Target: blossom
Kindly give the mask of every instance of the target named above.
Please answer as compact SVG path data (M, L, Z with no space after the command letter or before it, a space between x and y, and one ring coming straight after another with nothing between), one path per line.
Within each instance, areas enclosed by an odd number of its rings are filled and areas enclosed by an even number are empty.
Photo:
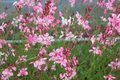
M77 65L78 63L78 61L76 57L73 57L72 60L71 60L73 65Z
M71 67L67 67L65 68L66 72L67 73L61 73L60 75L60 79L65 80L70 80L76 75L76 71L72 68Z
M102 21L106 22L108 20L104 17L102 16L100 17Z
M36 24L44 26L43 27L43 29L46 29L47 31L47 27L51 24L53 24L51 23L55 20L54 16L50 15L48 15L42 18L38 16L36 20L35 19Z
M92 36L90 39L92 43L92 45L94 45L96 40L95 37L96 36Z
M93 48L89 50L89 52L93 52L94 54L101 55L102 53L102 52L99 47L91 47Z
M76 1L77 0L69 0L70 4L71 2L71 7L73 7L75 5Z
M17 76L24 76L28 75L27 68L24 68L20 69L19 74L18 72Z
M36 43L40 43L44 45L50 45L52 40L53 40L53 36L49 36L49 34L47 32L46 34L40 35L33 34L29 34L28 39L27 39L29 44L35 45Z
M38 36L36 40L37 40L37 42L42 44L45 45L51 45L51 43L54 38L53 36L49 36L49 34L47 32L46 34L40 35Z
M44 57L42 56L47 52L45 48L41 48L43 49L40 49L38 56L40 57Z
M16 7L19 8L23 8L25 6L34 6L35 5L35 1L33 0L18 0L20 1L16 1L12 4Z
M33 7L34 11L38 13L43 13L42 4L40 3L38 3L36 7L36 5L34 6Z
M73 34L71 33L73 32L69 32L65 34L66 39L65 37L66 40L72 39L75 39L77 37Z
M38 69L39 70L43 70L47 67L42 67L46 65L46 62L47 58L39 58L41 59L34 61L36 62L33 62L34 67Z
M5 69L2 73L1 79L4 80L8 80L11 76L12 78L13 74L12 70L7 68L8 69Z
M65 40L75 39L77 37L73 34L71 33L73 32L69 32L63 33L65 32L61 31L62 36L61 34L59 38L61 38L65 37Z
M88 0L84 0L83 1L83 3L86 3ZM89 1L89 2L93 2L93 0L89 0Z
M114 29L120 34L120 15L112 14L111 17L108 18L109 22L108 24L111 24Z
M37 36L36 34L29 34L28 38L27 39L29 44L35 45Z
M115 11L114 10L114 9L113 5L115 1L116 0L108 0L108 2L106 4L107 9Z
M60 65L65 67L67 64L67 62L66 55L63 54L64 48L62 47L58 49L57 49L54 51L50 53L49 52L49 57L50 57L49 61L54 61L54 63L62 64Z
M13 4L13 5L19 8L21 8L25 5L24 4L23 0L22 0L18 2L16 0Z
M105 79L112 80L116 79L116 77L115 77L110 74L106 76L104 76Z
M62 17L63 15L63 14L60 10L59 12L59 16Z
M116 58L115 61L109 62L111 63L107 65L113 69L115 69L120 68L120 59Z
M2 19L6 18L7 14L6 12L2 12L0 15L0 19Z
M67 19L62 16L61 19L62 17L61 24L62 22L62 26L71 25L73 23L71 22L72 18L70 16L69 19Z
M21 62L26 62L27 61L26 57L27 59L27 55L21 55L23 56L18 56L18 58L16 62L17 63L23 61Z
M89 26L89 22L82 17L79 13L79 12L76 13L77 23L78 25L82 25L82 27L86 30L90 30L92 28Z
M0 25L0 31L1 29L4 33L4 29L8 26L7 25L6 23L2 23L1 27Z
M49 13L50 14L55 14L55 12L57 8L55 5L55 4L54 0L51 0L51 2L49 6L49 10L50 8Z
M6 41L2 39L0 39L0 48L2 48L5 43L6 45Z

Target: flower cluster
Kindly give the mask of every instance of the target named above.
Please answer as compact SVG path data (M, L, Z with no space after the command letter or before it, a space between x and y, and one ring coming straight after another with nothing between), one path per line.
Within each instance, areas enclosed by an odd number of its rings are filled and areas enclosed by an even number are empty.
M54 51L50 53L49 54L50 58L49 61L54 61L54 64L60 64L62 68L63 67L64 67L66 72L65 73L61 73L60 75L60 79L70 80L71 79L76 75L76 70L74 68L78 63L78 59L77 61L76 57L72 57L74 58L70 60L69 57L71 54L69 49L66 49L62 47L58 48L60 49L57 49Z
M111 62L111 63L107 65L109 66L113 69L117 69L120 68L120 59L116 58L116 60Z
M0 15L0 19L5 19L7 17L7 13L6 12L2 12Z
M36 75L37 77L39 76L35 74L40 72L40 77L43 73L42 72L46 71L47 74L50 79L53 75L53 79L57 80L72 80L70 79L78 80L77 76L75 75L79 75L79 71L77 71L85 68L83 67L78 69L77 67L81 67L82 66L78 66L79 62L76 56L78 56L79 58L79 50L80 52L80 57L84 54L81 49L79 49L78 45L80 44L81 47L82 42L79 41L83 39L85 42L85 44L90 43L91 48L90 49L86 54L90 52L91 53L95 54L95 55L103 57L104 51L105 50L109 50L109 46L111 48L117 41L115 37L119 36L120 34L120 14L115 12L118 10L115 6L115 0L98 0L97 2L93 2L93 0L83 0L84 5L86 6L86 4L90 4L84 11L84 9L80 11L73 11L73 13L69 13L69 9L68 12L66 6L64 6L64 12L58 8L57 9L57 4L59 4L59 0L18 0L13 3L13 5L16 9L15 13L16 11L15 17L12 17L12 19L8 19L8 15L6 10L1 13L0 16L1 25L0 26L0 80L9 80L14 79L16 80L24 78L23 76L31 76L31 72L29 72L29 68L33 67L35 71L31 71L36 80ZM108 66L115 70L119 69L120 67L120 60L118 57L116 60L111 62ZM102 15L96 17L93 12L96 6L100 9L102 8L103 9L102 13L104 13L104 15L100 14ZM76 6L76 5L79 0L69 0L70 5L73 10ZM103 77L104 79L113 80L117 78L118 77L115 77L110 74L107 74L109 75ZM22 12L23 8L30 8L30 11L28 11ZM22 38L23 42L20 40L20 44L18 45L16 40L17 40ZM59 44L60 41L60 45L52 45L58 43L56 42L52 42L56 40ZM50 72L54 71L59 73L55 74L55 75ZM15 43L10 41L11 40L15 40ZM25 47L25 51L24 48L22 51L21 47ZM61 70L62 71L58 71L58 66ZM70 42L64 42L64 40L67 41L72 41ZM78 47L78 52L75 48ZM95 5L94 8L91 4ZM84 79L88 79L87 76L86 78L82 78ZM31 50L35 48L35 51ZM91 66L91 60L90 63L88 62ZM109 55L106 52L107 56ZM2 70L1 68L2 65ZM87 70L90 71L92 70Z

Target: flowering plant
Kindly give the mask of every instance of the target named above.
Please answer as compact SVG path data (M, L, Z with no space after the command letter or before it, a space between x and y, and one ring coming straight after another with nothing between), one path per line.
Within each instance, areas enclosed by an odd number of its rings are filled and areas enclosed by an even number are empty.
M5 8L4 12L0 13L0 19L1 23L0 28L0 80L19 80L17 79L25 80L35 80L33 79L40 80L38 79L45 80L47 79L52 80L94 80L98 79L99 80L107 79L109 80L120 79L119 75L120 73L119 68L120 70L120 54L119 56L120 50L119 45L120 45L118 36L120 35L120 14L118 5L114 5L119 2L115 0L96 0L98 1L90 0L67 0L70 4L68 9L64 4L64 11L60 10L58 4L63 0L16 0L13 4L15 10L14 15L9 21L9 15L7 12L7 8ZM82 9L76 8L76 7L80 1ZM30 11L22 11L26 8L30 8ZM76 9L74 12L74 10L70 13L69 9ZM113 63L109 61L116 59ZM82 8L86 6L86 9ZM98 14L99 10L100 12L99 16Z

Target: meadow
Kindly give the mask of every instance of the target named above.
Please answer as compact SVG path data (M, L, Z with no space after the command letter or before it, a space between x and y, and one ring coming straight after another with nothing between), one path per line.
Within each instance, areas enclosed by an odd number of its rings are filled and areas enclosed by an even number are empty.
M16 0L12 3L8 4L3 1L3 4L0 0L0 80L120 80L120 37L119 39L120 33L120 12L119 1L115 0L69 0L65 1L61 0Z

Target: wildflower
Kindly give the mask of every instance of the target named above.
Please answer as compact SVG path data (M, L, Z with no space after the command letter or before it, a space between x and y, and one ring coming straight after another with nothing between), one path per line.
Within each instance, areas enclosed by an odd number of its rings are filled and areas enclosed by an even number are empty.
M76 15L78 25L82 25L82 27L86 30L90 30L92 28L89 26L89 22L86 20L84 20L82 16L77 12Z
M49 34L47 32L46 34L40 35L38 36L36 40L37 40L37 42L42 44L45 45L51 45L51 41L55 38L53 36L49 36Z
M107 65L109 66L113 69L115 69L120 68L120 59L116 58L114 62L113 60L110 64Z
M40 3L38 3L36 7L35 5L33 8L35 12L39 13L43 13L42 4Z
M63 15L61 11L59 11L59 16L62 17Z
M6 12L2 12L0 15L0 19L5 19L7 15L7 13Z
M116 31L120 34L120 26L119 28L120 24L120 15L113 14L110 16L113 16L108 18L109 22L108 24L111 24Z
M27 61L26 57L27 59L27 55L21 55L23 56L18 56L18 58L16 62L17 63L23 61L21 62L26 62Z
M99 47L91 47L93 48L89 50L89 52L93 52L94 54L101 55L102 53L102 52Z
M78 63L78 61L76 57L73 57L72 60L71 60L73 65L77 65Z
M36 62L33 62L34 67L38 69L39 70L43 70L47 67L44 66L46 66L46 62L47 58L39 58L41 59L34 61ZM47 69L46 68L46 70L47 70Z
M0 25L0 31L1 29L4 33L4 29L8 26L7 25L6 23L2 23L1 27Z
M29 34L28 39L28 43L34 45L35 45L37 36L36 34Z
M3 80L7 80L14 75L13 74L13 73L11 69L5 69L2 73L1 79Z
M18 72L17 76L24 76L28 75L27 68L24 68L20 69L19 74Z
M45 48L42 48L39 52L38 56L41 57L43 57L46 52L47 52Z
M112 80L116 79L116 77L115 77L110 74L106 76L104 76L105 79Z
M63 33L65 32L61 31L62 36L61 34L59 38L65 37L65 40L75 39L77 37L73 34L71 33L73 32L69 32Z
M62 16L61 18L62 18L61 22L63 27L64 26L71 25L72 24L71 20L72 22L72 18L70 16L69 19L67 19Z
M96 36L92 36L90 39L92 43L92 45L94 45L96 40L95 37Z
M114 10L114 9L113 5L115 1L116 0L108 0L108 2L106 4L107 9L115 11Z
M76 1L77 0L69 0L70 4L71 2L71 7L73 7L75 5Z
M49 54L50 58L49 61L54 61L54 63L56 63L60 64L62 64L60 65L65 67L67 65L67 61L66 57L63 53L64 49L62 46L61 48L57 49L54 51L50 53Z
M67 67L65 68L66 72L67 73L61 73L60 75L60 79L65 80L70 80L76 75L76 71L72 68L71 67Z
M6 41L2 39L0 39L0 48L2 48L5 43L6 45Z

